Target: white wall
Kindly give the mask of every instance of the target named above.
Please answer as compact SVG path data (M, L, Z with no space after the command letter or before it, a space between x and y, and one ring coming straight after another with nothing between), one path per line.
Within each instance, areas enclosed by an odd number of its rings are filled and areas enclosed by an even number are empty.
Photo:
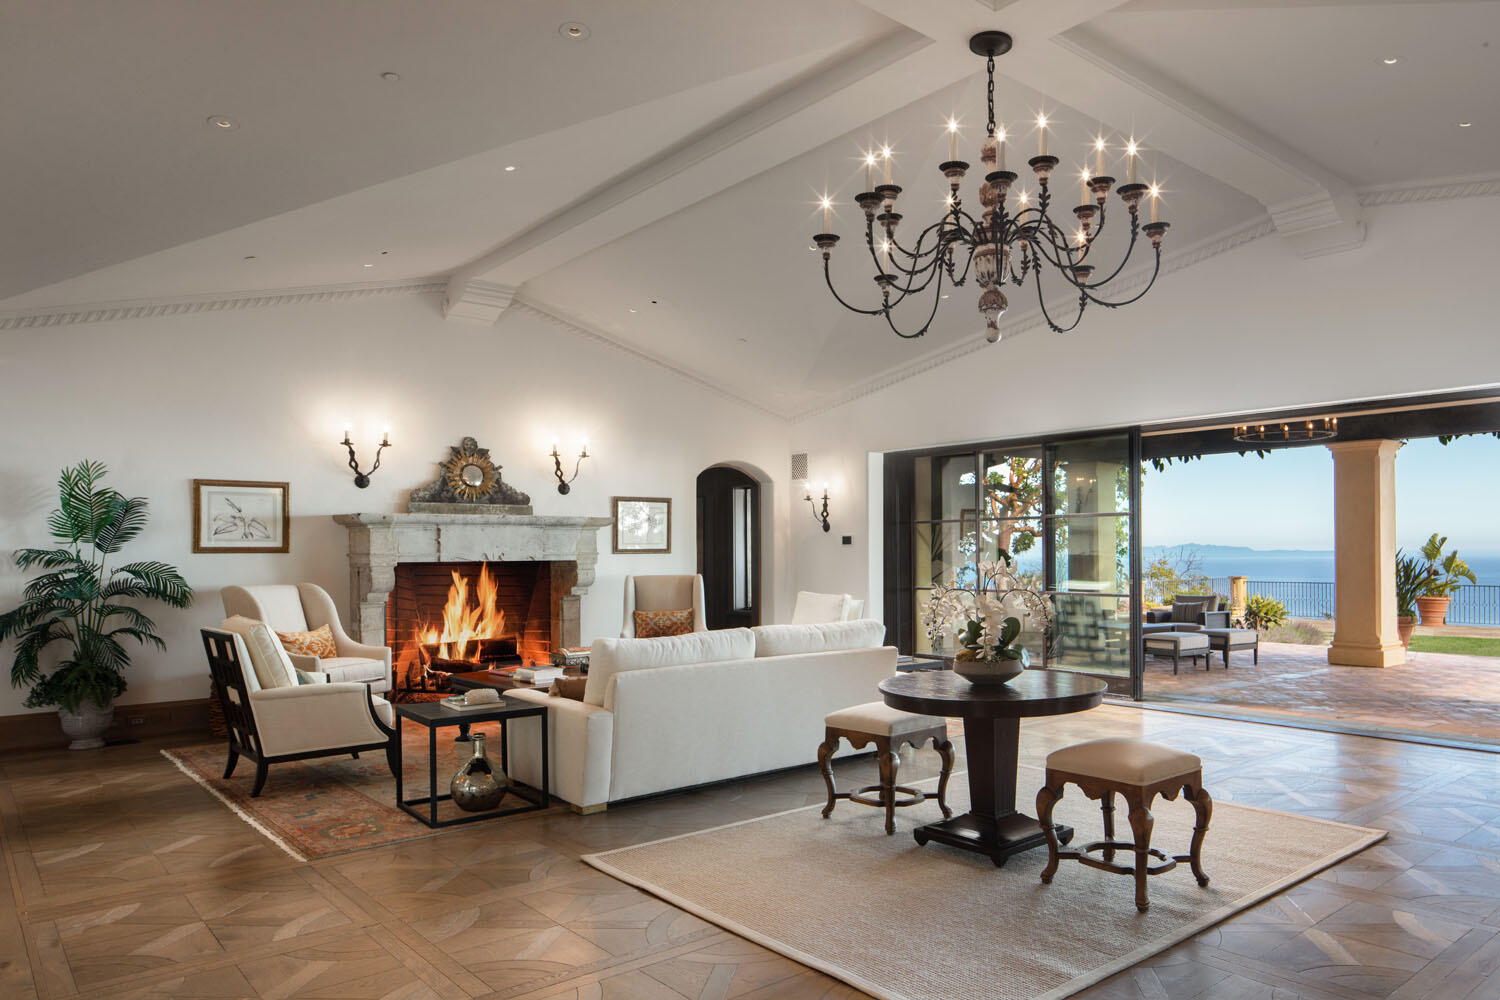
M673 497L672 554L614 556L604 528L596 583L583 601L582 638L618 634L626 573L691 572L696 560L695 518L696 474L708 465L733 461L771 474L766 509L780 514L787 491L787 425L614 349L524 312L511 311L492 329L444 321L435 295L394 296L0 333L0 552L48 542L45 525L58 469L86 457L109 465L108 484L152 501L152 525L123 555L162 559L178 566L199 594L191 610L152 609L169 647L165 655L147 649L136 654L123 704L203 697L207 673L196 629L223 617L217 589L228 583L315 581L329 590L343 609L348 606L347 534L329 516L349 511L404 511L407 491L430 480L449 446L468 434L490 449L508 483L530 493L537 514L608 515L611 494ZM292 514L291 553L284 555L192 554L190 482L195 478L289 481ZM763 556L770 620L790 603L785 524L771 517ZM366 466L386 422L394 442L367 491L355 488L339 440L346 420ZM558 496L547 451L554 435L574 455L586 434L591 455L568 497ZM25 580L6 558L0 570L0 608L14 607ZM0 684L0 715L21 712L23 694Z
M814 476L834 483L834 531L867 535L867 453L1221 414L1500 384L1500 328L1492 298L1500 257L1485 235L1500 228L1500 197L1366 207L1367 240L1360 250L1304 261L1274 234L1163 277L1145 300L1117 311L1093 309L1076 330L1063 336L1038 327L801 422L791 428L792 450L807 451ZM861 537L853 547L810 543L795 510L792 518L797 586L817 590L848 590L881 575ZM872 321L870 337L889 336Z

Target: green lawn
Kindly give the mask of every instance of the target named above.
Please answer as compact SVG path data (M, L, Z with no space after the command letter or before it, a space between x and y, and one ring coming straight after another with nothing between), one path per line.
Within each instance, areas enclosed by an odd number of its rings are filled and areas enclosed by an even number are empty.
M1494 638L1459 636L1419 636L1413 636L1410 647L1411 651L1500 657L1500 637Z

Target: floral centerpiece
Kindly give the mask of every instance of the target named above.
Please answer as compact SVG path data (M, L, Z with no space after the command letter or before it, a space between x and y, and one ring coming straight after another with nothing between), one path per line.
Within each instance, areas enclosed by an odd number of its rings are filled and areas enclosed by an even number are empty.
M1025 627L1049 635L1054 615L1050 601L1038 590L1022 583L1012 571L1012 559L1002 550L1000 560L979 562L977 583L973 589L935 585L922 611L922 623L935 647L942 647L950 637L961 647L955 658L954 671L974 683L1004 683L1021 674L1030 664L1028 649L1014 644Z

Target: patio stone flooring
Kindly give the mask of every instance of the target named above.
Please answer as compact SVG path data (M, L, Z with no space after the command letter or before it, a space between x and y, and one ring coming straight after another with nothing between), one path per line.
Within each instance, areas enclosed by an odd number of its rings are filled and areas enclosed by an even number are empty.
M1173 676L1171 661L1146 657L1144 691L1147 700L1212 705L1264 715L1296 716L1369 729L1393 730L1500 744L1500 657L1408 652L1408 661L1399 667L1373 668L1334 666L1327 662L1327 647L1261 642L1259 664L1254 666L1249 652L1232 653L1227 671L1216 652L1209 670L1183 662L1180 674Z

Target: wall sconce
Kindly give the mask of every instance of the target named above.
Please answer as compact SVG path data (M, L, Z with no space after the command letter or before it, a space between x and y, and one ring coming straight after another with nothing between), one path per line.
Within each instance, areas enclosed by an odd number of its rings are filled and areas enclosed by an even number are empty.
M830 532L829 509L829 496L826 482L823 487L823 494L821 498L822 506L820 512L816 501L812 494L810 483L806 485L806 493L804 498L812 508L814 520L820 523L824 533Z
M382 442L378 448L374 462L368 472L362 472L359 467L354 447L351 440L351 431L346 428L344 438L340 443L348 449L348 464L354 473L354 485L359 488L367 488L370 484L370 477L379 468L381 453L385 448L391 446L388 429L385 431Z
M577 477L582 460L589 457L586 441L575 463L575 471L571 477L565 478L557 443L553 444L550 457L554 458L555 474L558 481L557 492L562 495L567 495L571 489L570 485Z

